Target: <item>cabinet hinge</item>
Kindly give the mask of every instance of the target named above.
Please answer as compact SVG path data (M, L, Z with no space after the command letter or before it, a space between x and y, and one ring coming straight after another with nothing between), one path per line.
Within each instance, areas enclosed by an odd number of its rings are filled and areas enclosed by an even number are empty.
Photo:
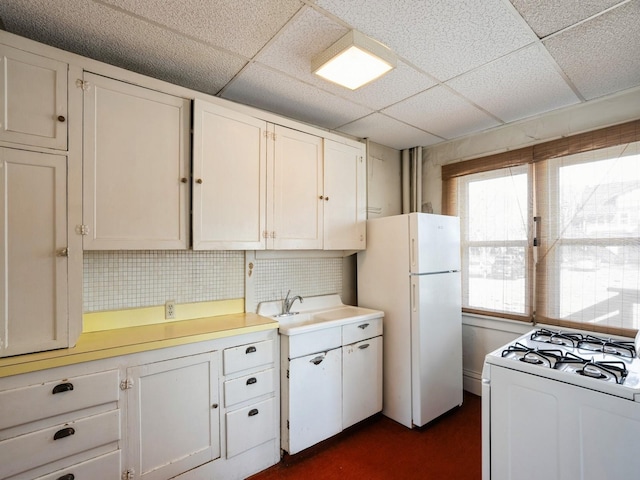
M77 79L76 82L76 86L84 91L88 91L90 88L90 82L85 80L79 79Z
M79 235L88 235L89 233L89 226L87 225L81 224L83 225L77 225L76 228L76 233Z
M120 388L121 390L125 390L133 388L134 384L133 380L129 378L127 379L125 379L120 382Z
M291 378L290 377L290 373L289 369L287 369L286 376L287 379Z
M265 138L269 139L269 138L275 141L277 137L277 135L273 132L265 130L264 133Z
M286 424L288 430L289 428L290 430L289 420L287 420L287 426Z
M124 480L133 480L135 476L135 473L133 469L128 469L122 472L121 479Z

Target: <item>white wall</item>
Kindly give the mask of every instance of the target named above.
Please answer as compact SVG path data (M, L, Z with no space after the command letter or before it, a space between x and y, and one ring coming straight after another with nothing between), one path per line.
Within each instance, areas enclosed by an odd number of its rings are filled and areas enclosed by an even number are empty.
M630 121L640 118L640 87L586 103L562 109L546 115L536 117L509 125L423 149L423 202L431 202L435 213L442 213L442 188L441 169L442 165L490 154L511 150L553 139ZM463 364L465 389L479 395L481 391L481 374L485 355L509 342L533 328L532 324L475 316L463 315Z
M368 218L372 218L402 214L401 168L401 151L372 142L368 142L367 185L368 190L367 194Z

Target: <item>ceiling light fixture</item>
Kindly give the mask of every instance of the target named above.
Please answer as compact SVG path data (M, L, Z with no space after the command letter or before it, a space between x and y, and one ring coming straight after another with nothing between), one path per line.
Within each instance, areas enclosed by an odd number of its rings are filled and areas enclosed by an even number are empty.
M380 77L395 68L397 61L395 55L389 48L357 31L352 30L326 50L315 57L311 63L312 72L330 81L354 90Z

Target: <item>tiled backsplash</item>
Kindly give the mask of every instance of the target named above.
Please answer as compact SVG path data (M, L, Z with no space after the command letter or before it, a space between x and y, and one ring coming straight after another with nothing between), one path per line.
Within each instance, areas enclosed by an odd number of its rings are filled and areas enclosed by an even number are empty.
M244 251L90 251L84 252L84 265L83 304L84 312L133 308L162 305L168 300L175 300L177 304L241 298L245 297ZM342 292L342 258L302 258L297 259L263 259L255 261L253 289L256 303L282 298L289 288L296 295L308 296Z

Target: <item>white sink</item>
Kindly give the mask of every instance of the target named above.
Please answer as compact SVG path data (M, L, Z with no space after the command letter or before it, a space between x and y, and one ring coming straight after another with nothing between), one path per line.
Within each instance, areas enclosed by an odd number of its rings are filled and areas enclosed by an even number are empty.
M289 315L282 315L280 312L282 304L281 300L260 303L257 311L258 315L269 316L279 322L279 333L290 336L343 325L350 323L383 317L383 312L355 306L344 305L337 294L319 296L306 297L302 303L297 303L292 307L296 312Z

